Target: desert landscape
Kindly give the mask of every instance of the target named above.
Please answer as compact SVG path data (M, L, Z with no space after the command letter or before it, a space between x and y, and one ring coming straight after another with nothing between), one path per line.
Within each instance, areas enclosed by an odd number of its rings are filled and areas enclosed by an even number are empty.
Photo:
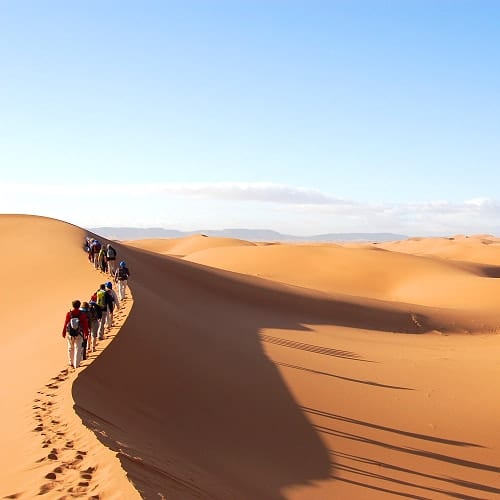
M495 385L500 374L500 239L488 234L417 238L387 243L301 244L247 241L198 235L181 238L113 242L120 258L128 261L131 297L120 311L114 330L77 370L67 367L66 342L60 337L65 315L75 297L85 301L105 278L89 264L83 245L86 236L100 237L68 222L32 215L1 215L3 277L1 318L2 352L2 410L0 476L1 498L186 499L291 500L316 499L487 499L500 498L500 403Z

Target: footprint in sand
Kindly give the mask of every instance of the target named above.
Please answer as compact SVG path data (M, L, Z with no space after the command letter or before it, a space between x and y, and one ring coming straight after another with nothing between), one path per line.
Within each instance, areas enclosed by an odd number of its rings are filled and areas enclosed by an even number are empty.
M48 483L50 484L45 484L41 486L39 493L39 495L43 495L47 493L52 490L55 486L55 484L53 483Z
M55 466L50 472L46 472L44 478L47 482L41 484L38 495L45 495L56 488L61 494L58 498L62 500L78 497L83 497L93 500L101 500L100 494L87 495L87 491L90 489L96 468L84 463L88 460L87 451L76 448L75 442L67 437L67 433L62 430L69 427L54 414L58 399L50 402L50 398L57 398L60 394L61 385L70 379L73 369L64 368L46 384L44 390L37 391L37 396L33 402L34 417L37 422L34 432L39 432L44 438L41 444L42 449L51 448L50 452L37 461L39 463L52 461ZM113 325L113 331L108 333L108 340L113 340L127 315L121 311L116 317L117 323ZM71 476L66 477L66 473L72 470L79 473L79 480L70 480ZM66 455L71 452L75 454L72 460ZM18 498L19 494L14 494L6 498ZM97 354L88 357L92 360ZM57 448L51 446L57 444ZM102 351L102 347L97 351Z

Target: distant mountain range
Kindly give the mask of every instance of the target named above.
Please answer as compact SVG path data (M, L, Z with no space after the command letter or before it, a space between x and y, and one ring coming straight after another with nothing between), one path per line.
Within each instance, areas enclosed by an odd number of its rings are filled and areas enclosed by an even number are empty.
M112 227L95 227L88 230L105 238L113 240L129 240L155 238L176 238L199 234L215 237L235 238L250 241L307 242L380 242L406 240L408 236L399 234L387 233L331 233L307 236L296 236L287 234L283 234L276 231L265 229L252 229L236 228L216 230L181 231L172 229L156 228Z

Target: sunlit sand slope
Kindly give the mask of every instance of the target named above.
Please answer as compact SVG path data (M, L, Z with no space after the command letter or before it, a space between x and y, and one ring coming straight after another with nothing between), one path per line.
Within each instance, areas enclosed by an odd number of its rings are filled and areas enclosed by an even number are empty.
M83 432L78 446L73 449L69 445L76 434L80 435L84 429L74 413L69 395L60 388L68 378L67 353L67 344L61 335L64 319L73 299L88 300L102 278L88 263L83 247L85 231L75 226L48 218L19 215L0 215L2 278L3 285L0 289L0 336L2 343L0 354L1 401L0 434L0 497L33 499L43 492L43 498L60 498L67 494L84 496L95 486L100 494L112 499L115 491L121 491L126 495L133 491L114 457L103 452L103 447L92 434ZM94 468L91 481L80 476L85 467ZM88 486L77 486L80 481Z
M410 498L493 498L499 495L500 437L496 431L500 409L492 382L497 375L500 343L496 335L453 335L453 331L473 331L478 317L460 309L415 304L370 298L356 285L357 294L305 289L208 267L119 245L131 269L135 305L117 340L73 384L78 414L119 457L131 480L145 498L240 498L387 498L388 493ZM461 270L432 263L443 280ZM396 269L400 256L394 255Z
M256 244L248 241L230 238L208 237L200 234L181 238L163 239L148 239L127 241L123 242L129 246L149 250L160 254L182 256L186 255L209 248L222 247L255 246Z
M157 254L117 243L118 254L129 264L135 303L117 336L73 382L73 403L62 398L56 384L65 384L66 345L60 336L64 314L72 298L83 298L103 278L88 264L82 245L86 231L66 223L38 217L1 216L1 230L10 243L1 249L8 285L2 291L2 444L0 494L14 498L62 498L56 491L69 476L77 483L64 490L68 496L96 494L102 499L143 498L289 499L482 498L500 498L500 434L497 430L500 411L495 382L499 375L500 339L497 334L499 321L494 312L497 277L495 263L464 258L444 263L443 257L423 257L381 250L334 248L285 247L276 254L254 253L258 269L249 269L243 254L231 264L237 273ZM69 440L55 450L43 448L42 431L35 431L34 415L41 415L43 429L80 437L77 450ZM333 258L350 272L326 283L321 272L308 274L318 259L324 265ZM454 298L444 303L442 296L454 291L448 280L465 283L469 295L462 308ZM50 454L74 460L61 465L63 472L49 473ZM235 252L254 250L253 245L219 247L224 262ZM264 266L278 274L270 279L245 274L258 274ZM93 466L83 471L73 464L90 460ZM369 274L376 284L363 287ZM484 293L491 286L491 297L473 297ZM38 319L30 322L27 311Z
M493 266L500 266L500 239L493 236L485 235L463 236L462 235L446 238L412 238L398 242L382 243L377 246L399 252L408 253L416 255L440 257L444 259L482 264Z

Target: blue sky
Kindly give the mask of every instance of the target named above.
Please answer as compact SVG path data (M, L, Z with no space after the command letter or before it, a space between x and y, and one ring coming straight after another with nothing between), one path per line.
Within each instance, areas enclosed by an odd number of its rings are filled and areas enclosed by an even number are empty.
M475 0L336 1L234 0L230 1L194 0L152 2L0 0L0 212L47 215L83 226L158 226L188 230L236 227L265 228L302 235L330 232L389 231L411 235L500 234L500 35L500 2Z

